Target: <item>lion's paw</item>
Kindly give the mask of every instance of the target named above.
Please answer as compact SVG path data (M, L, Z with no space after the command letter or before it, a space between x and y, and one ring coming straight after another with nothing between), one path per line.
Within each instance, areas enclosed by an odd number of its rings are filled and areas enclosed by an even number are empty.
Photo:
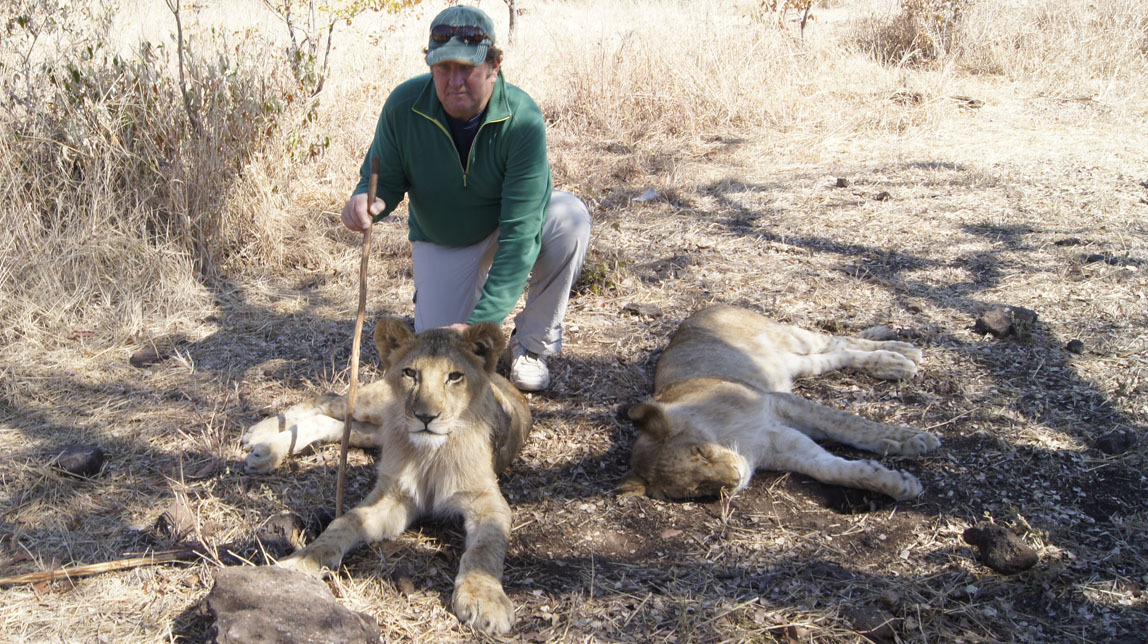
M898 501L914 499L923 493L923 487L919 480L914 476L904 472L892 470L888 470L886 479L883 483L884 492Z
M320 546L316 543L296 552L291 555L276 562L279 567L297 571L316 577L321 577L327 572L336 570L340 563L341 557L339 553L331 549Z
M902 454L910 456L916 456L932 450L938 448L941 443L938 437L930 433L921 431L902 443Z
M893 454L914 457L938 448L941 444L939 438L930 433L919 431L903 426L901 435L895 438L886 438L882 440L878 451L888 454Z
M514 608L499 582L491 576L480 573L471 573L457 583L453 594L453 608L460 621L480 631L503 634L509 632L514 620Z
M912 378L918 371L919 354L917 361L899 351L881 349L865 355L861 364L857 368L873 377L886 380L902 380Z
M897 341L882 342L881 349L897 353L902 355L918 366L923 362L923 354L922 350L909 343Z
M276 469L289 455L297 433L286 428L283 414L269 417L250 427L241 439L241 448L250 451L245 462L246 469L251 472L266 473Z

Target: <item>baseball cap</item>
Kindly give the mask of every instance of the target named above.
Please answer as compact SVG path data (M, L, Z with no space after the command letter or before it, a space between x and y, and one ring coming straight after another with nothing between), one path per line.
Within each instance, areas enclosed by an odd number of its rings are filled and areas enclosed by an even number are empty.
M431 25L431 32L426 57L426 63L432 66L443 61L456 61L474 65L478 65L484 62L490 45L494 45L495 37L493 22L487 14L477 7L459 5L446 8L435 17Z

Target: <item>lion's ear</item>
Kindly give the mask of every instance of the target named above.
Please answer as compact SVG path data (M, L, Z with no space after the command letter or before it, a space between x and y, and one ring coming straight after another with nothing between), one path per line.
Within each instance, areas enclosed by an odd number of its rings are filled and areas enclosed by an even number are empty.
M637 423L640 431L655 439L665 438L670 432L670 423L661 404L651 401L637 404L629 408L627 414L631 420Z
M616 488L619 495L623 497L634 496L643 496L646 492L646 481L633 472L630 472L620 484Z
M397 318L386 317L379 320L376 325L373 332L373 339L382 365L386 368L390 366L390 357L393 351L414 336L413 331Z
M487 321L472 325L464 332L463 337L471 346L471 350L482 360L485 371L493 373L506 344L505 337L497 323Z

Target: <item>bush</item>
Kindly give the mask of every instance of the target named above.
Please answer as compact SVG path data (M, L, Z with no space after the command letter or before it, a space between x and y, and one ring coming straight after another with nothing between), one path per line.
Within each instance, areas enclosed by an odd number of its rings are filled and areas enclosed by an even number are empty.
M38 0L14 4L0 11L0 27L7 31L0 45L0 151L4 160L0 188L9 215L0 236L0 292L4 297L0 324L31 314L49 327L91 317L101 303L121 318L137 315L142 303L126 294L168 289L174 291L152 302L158 307L187 297L189 265L200 280L217 277L220 263L258 233L259 221L232 213L228 202L248 162L288 118L290 87L281 87L277 79L291 77L252 33L245 36L242 58L221 34L203 40L204 54L187 46L141 43L130 57L108 50L101 44L112 14L61 0Z
M965 16L976 0L900 0L900 11L890 20L875 20L862 33L859 42L877 60L883 64L900 64L917 65L946 58L960 47L961 29Z

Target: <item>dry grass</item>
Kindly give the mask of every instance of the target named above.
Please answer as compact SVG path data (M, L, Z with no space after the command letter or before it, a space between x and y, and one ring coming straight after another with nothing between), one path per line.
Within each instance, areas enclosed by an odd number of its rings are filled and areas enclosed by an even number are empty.
M1148 333L1148 158L1145 2L970 3L944 55L895 66L875 50L899 15L897 2L819 5L802 39L792 23L752 22L754 3L538 2L525 3L506 65L507 76L537 97L547 116L556 184L588 200L597 222L586 283L570 306L566 344L552 391L532 397L537 434L503 484L517 517L505 579L520 620L512 638L525 641L864 641L859 613L891 617L897 642L1138 642L1146 625L1145 446ZM337 447L308 451L271 476L244 474L238 436L263 415L325 389L344 389L357 284L358 242L336 220L388 88L420 69L418 51L435 3L399 17L363 16L335 43L333 74L310 122L297 101L280 112L231 117L248 98L283 96L280 26L252 4L186 9L210 117L200 145L148 152L187 121L165 65L116 74L99 59L87 61L85 101L72 105L41 93L40 110L8 110L0 129L0 448L0 574L14 574L171 547L150 526L172 500L186 497L197 526L184 540L206 553L198 564L147 567L77 580L0 588L0 642L203 642L208 626L195 611L218 565L263 560L258 527L283 510L305 517L333 503ZM804 326L849 333L890 324L925 349L926 367L911 383L885 383L840 373L801 383L801 393L841 409L937 431L945 445L931 458L896 463L921 477L927 492L915 505L822 486L798 476L764 474L733 500L675 504L615 498L611 490L624 471L632 432L613 412L648 393L656 351L687 312L714 301L737 304ZM458 525L428 522L393 542L356 551L332 586L344 605L377 616L386 640L463 641L475 639L445 608L462 541ZM411 287L403 215L378 226L372 263L370 314L410 314ZM960 532L987 517L1020 533L1043 557L1037 569L1003 578L978 564ZM996 304L1025 305L1041 316L1029 337L996 341L970 331L975 315ZM105 471L89 481L66 478L48 464L63 445L97 443L110 455ZM138 2L106 28L121 40L171 29L170 16ZM370 487L370 455L352 454L349 500ZM164 88L150 112L127 81L146 71ZM1095 448L1099 436L1126 430L1141 442L1113 456ZM128 365L130 354L153 344L173 356L144 370ZM232 74L220 74L212 48L227 40ZM658 307L661 317L626 315L630 302ZM0 45L6 71L19 51L11 37ZM1063 350L1072 337L1087 347L1079 356ZM505 7L484 6L504 26Z

